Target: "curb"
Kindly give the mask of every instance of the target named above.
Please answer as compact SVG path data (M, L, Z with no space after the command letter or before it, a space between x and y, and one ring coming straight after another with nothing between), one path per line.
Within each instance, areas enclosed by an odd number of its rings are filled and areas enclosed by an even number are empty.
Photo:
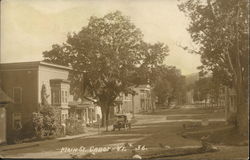
M94 135L98 135L98 133L93 133L95 134L89 134L77 136L77 135L74 137L70 137L66 138L66 137L60 139L56 139L57 141L62 142L70 140L75 139L82 137L85 137Z

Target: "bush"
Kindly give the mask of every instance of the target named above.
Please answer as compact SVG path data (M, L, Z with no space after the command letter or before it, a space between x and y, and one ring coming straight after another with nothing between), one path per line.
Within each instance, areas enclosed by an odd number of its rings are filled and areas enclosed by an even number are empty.
M70 118L66 120L66 134L69 135L77 135L75 134L85 133L86 131L86 125L83 120L79 120L74 117L70 117Z
M52 137L61 135L64 132L60 132L62 131L62 127L60 123L60 120L58 112L55 108L49 105L45 105L47 106L41 106L41 110L38 112L33 113L33 125L35 132L35 136L39 139L43 139L44 137L48 137L52 136Z
M38 139L42 139L44 135L43 122L43 115L39 112L34 112L33 115L32 119L33 125L33 127L35 131L35 135Z

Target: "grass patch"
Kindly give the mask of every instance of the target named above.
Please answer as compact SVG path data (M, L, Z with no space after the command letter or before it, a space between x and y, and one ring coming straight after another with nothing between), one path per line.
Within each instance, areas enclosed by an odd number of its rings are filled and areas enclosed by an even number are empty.
M184 132L184 133L186 136L186 138L199 139L204 136L209 136L207 139L208 142L215 144L225 145L238 146L243 145L248 145L248 138L247 136L243 136L238 133L236 128L234 126L233 128L231 127L226 126L222 127L223 126L217 127L210 126L208 127L203 127L195 129L195 131L189 132Z

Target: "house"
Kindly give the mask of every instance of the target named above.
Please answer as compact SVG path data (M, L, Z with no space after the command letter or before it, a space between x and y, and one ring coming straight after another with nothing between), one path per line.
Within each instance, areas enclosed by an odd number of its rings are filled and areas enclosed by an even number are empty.
M152 91L152 89L150 85L145 84L143 85L134 86L133 89L136 93L134 97L134 113L145 112L150 112L155 110L155 97Z
M134 94L130 93L131 94L127 94L121 93L120 95L116 100L116 104L114 111L116 114L123 113L131 113L134 115L135 113L148 112L154 111L156 106L155 105L155 99L156 99L152 91L152 88L148 85L137 85L139 86L134 86L130 88L133 90Z
M189 104L194 104L194 99L193 98L194 94L194 90L192 89L188 91L187 90L186 97L186 103Z
M68 117L68 112L69 108L68 103L70 97L69 93L70 89L69 72L72 68L59 65L52 64L40 61L36 61L34 62L6 63L0 64L0 70L1 78L0 76L3 91L10 97L13 99L13 103L8 106L7 113L7 136L10 136L23 126L31 122L32 117L32 113L38 111L39 106L41 102L41 94L42 86L45 85L48 97L47 100L49 104L58 108L61 116L61 123L63 124L65 119Z
M15 132L21 128L26 125L31 125L32 119L32 113L38 111L44 96L42 92L46 92L45 94L47 102L52 106L57 108L59 112L60 116L60 122L62 126L66 126L66 119L68 119L70 114L73 115L78 116L78 114L72 114L82 111L80 118L84 119L86 123L95 122L98 113L100 118L100 108L94 104L93 100L89 98L79 103L74 101L73 97L70 93L70 82L69 78L72 68L54 64L48 63L41 61L35 61L33 62L7 63L0 64L0 72L1 76L0 78L3 90L7 95L13 99L13 103L8 106L7 111L7 138L9 137L11 139L16 136Z
M69 110L69 117L74 117L79 120L88 125L90 125L98 121L98 119L101 119L102 117L101 110L100 106L96 105L96 100L89 97L84 97L83 100L75 101L73 101L69 102L70 109Z
M6 117L6 107L9 106L7 105L13 101L5 94L1 88L0 89L0 144L5 144L6 142L6 135L7 131L6 124L7 124Z
M131 94L127 94L121 93L117 98L115 102L116 104L116 106L114 108L114 113L117 114L131 113L135 113L133 111L133 100L134 96Z

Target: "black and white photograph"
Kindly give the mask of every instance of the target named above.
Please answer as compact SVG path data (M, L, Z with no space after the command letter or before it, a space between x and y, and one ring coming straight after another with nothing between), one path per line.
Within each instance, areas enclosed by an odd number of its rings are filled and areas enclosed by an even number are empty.
M250 4L248 0L0 0L0 107L0 159L163 159L196 160L200 159L213 160L244 160L249 158L249 20L249 8Z

